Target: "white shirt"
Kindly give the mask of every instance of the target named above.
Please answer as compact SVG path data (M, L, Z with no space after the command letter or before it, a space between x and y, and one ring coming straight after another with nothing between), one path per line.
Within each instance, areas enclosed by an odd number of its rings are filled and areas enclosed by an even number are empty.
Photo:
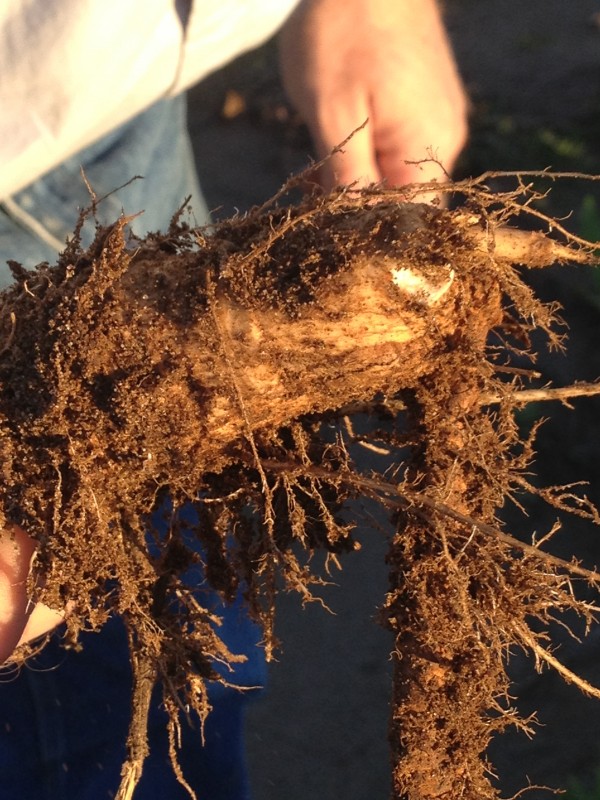
M277 31L298 0L185 0L176 5L191 7L185 28L173 0L0 0L0 200L14 193L67 158L161 98L179 93L243 52L259 45Z

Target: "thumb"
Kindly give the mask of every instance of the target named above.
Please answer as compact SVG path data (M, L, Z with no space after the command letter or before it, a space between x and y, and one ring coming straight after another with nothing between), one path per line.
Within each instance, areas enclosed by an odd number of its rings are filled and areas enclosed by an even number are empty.
M30 561L36 546L34 541L28 537L22 529L14 526L0 531L0 665L10 656L21 637L29 616L27 585Z

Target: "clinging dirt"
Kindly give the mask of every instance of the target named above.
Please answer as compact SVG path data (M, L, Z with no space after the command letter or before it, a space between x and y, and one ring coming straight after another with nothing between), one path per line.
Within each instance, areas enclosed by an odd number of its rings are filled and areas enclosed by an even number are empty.
M453 212L374 190L309 198L297 208L262 208L204 230L189 229L178 214L167 234L128 240L126 218L99 232L90 250L82 251L76 233L56 266L43 265L28 273L14 263L15 286L3 294L0 321L0 444L2 460L0 511L5 524L22 526L40 543L29 584L32 597L58 610L67 609L67 641L74 645L82 629L99 629L112 613L122 615L128 628L135 682L132 723L119 798L131 797L144 762L146 713L153 684L160 680L168 712L173 766L185 786L175 758L180 707L189 707L203 719L209 711L205 681L222 679L214 664L235 659L218 636L218 621L200 603L186 577L197 564L226 602L242 590L251 615L264 625L267 654L272 652L274 605L279 580L308 599L316 582L307 560L320 548L335 558L357 545L338 512L347 497L361 493L375 496L397 516L398 529L389 554L390 586L380 614L397 636L392 728L395 795L413 798L495 798L484 754L491 735L518 721L510 706L503 657L514 642L560 670L533 620L548 622L557 608L573 608L590 621L593 609L573 596L570 581L577 576L595 584L600 575L548 558L538 546L525 547L500 529L495 515L507 497L535 490L527 476L534 449L531 441L522 442L512 413L526 378L530 334L537 327L554 347L562 344L553 309L541 304L520 280L513 261L535 268L559 259L589 262L591 253L574 240L559 244L540 234L519 234L502 226L532 200L521 182L515 193L496 199L474 181L459 187L468 202ZM333 444L321 435L321 424L360 406L389 419L400 404L404 422L390 438L412 449L395 485L380 476L361 476L353 469L343 432ZM594 508L568 490L541 492L553 504L598 521ZM190 532L175 512L184 503L194 505L200 524ZM167 533L152 528L151 514L169 499ZM305 547L307 562L298 559L297 542Z

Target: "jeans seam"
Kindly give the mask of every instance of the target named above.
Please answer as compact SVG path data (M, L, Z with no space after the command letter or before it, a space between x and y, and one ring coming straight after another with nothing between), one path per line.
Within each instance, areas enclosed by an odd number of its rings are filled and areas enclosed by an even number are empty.
M13 198L6 198L0 203L0 207L14 222L47 245L53 248L57 253L62 251L66 243L61 241L56 237L35 218L18 205Z

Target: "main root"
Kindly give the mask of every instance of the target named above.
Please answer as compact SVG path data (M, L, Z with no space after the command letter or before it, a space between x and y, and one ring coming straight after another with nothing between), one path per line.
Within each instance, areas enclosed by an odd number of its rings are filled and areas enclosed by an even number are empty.
M119 798L132 797L147 751L145 721L152 685L159 680L170 717L171 758L180 782L194 795L176 763L180 709L188 709L204 720L209 712L207 681L227 681L219 665L240 660L219 638L219 619L202 600L206 587L228 602L242 592L249 614L263 625L267 656L275 645L273 626L278 582L310 599L319 578L310 572L310 554L322 548L334 557L357 546L339 511L345 499L360 493L380 498L398 521L389 555L390 586L380 614L396 635L392 738L395 796L414 799L495 797L484 752L491 737L511 723L527 727L510 706L504 663L510 645L519 645L560 670L539 629L563 609L573 609L591 623L595 609L572 592L575 577L596 585L600 575L547 556L539 545L523 545L502 529L495 516L505 500L533 490L526 477L533 454L533 441L521 442L512 410L523 401L530 333L541 328L552 347L562 346L554 309L539 303L513 266L539 267L557 260L592 261L591 251L574 238L559 242L538 233L524 234L505 227L508 220L531 209L532 191L519 179L516 192L497 198L476 180L452 187L467 199L461 211L445 211L393 193L370 190L309 198L297 208L266 207L200 232L189 228L177 216L168 234L128 241L126 218L99 232L90 250L82 251L76 233L57 264L27 272L14 263L15 286L3 294L0 317L0 446L2 453L1 520L26 529L40 543L29 585L33 599L67 611L67 640L74 643L83 629L99 630L112 614L122 615L128 630L135 683L135 707ZM376 419L371 441L405 454L395 482L357 473L348 453L353 427L341 425L334 440L323 435L322 421L335 421L360 408ZM559 489L544 494L555 506L599 520L585 499ZM297 542L305 546L306 561L298 557Z

